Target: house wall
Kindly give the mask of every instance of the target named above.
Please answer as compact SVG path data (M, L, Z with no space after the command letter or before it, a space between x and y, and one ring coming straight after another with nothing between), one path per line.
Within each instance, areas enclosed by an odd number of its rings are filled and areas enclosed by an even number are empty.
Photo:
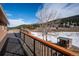
M5 25L0 24L0 55L2 50L2 49L7 39L7 26Z
M7 30L7 26L5 25L0 25L0 31L3 30Z

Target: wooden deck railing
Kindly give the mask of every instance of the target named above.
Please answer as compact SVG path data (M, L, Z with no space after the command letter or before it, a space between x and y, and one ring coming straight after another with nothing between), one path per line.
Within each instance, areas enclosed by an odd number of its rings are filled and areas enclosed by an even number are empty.
M37 56L35 55L42 56L65 56L63 55L68 56L76 56L77 54L69 50L59 46L53 43L51 43L36 37L30 34L30 32L25 31L27 30L20 29L20 33L22 40L26 46L27 48L26 49L28 54L29 52L29 55L32 55ZM24 47L25 47L25 46L24 45Z

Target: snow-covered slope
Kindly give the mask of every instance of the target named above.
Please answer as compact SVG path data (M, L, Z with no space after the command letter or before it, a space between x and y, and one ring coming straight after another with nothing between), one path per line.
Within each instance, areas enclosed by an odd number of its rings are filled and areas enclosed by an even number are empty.
M50 34L49 32L47 39L48 41L52 41L53 43L57 43L57 37L66 37L72 39L72 45L79 47L79 32L51 32ZM43 37L41 33L39 32L32 32L32 36L33 35L43 39Z

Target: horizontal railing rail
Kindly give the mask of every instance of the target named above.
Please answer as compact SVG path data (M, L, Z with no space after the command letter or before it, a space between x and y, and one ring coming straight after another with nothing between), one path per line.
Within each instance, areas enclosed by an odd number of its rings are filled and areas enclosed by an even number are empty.
M76 56L77 54L76 53L71 51L67 49L57 45L53 43L51 43L42 39L36 37L31 34L29 34L30 32L25 31L27 30L21 29L20 30L20 34L23 41L31 52L32 52L33 55L39 55L43 56L41 55L49 56L53 56L51 55L58 56L64 56L62 55L71 56ZM28 53L29 53L29 52L28 51Z

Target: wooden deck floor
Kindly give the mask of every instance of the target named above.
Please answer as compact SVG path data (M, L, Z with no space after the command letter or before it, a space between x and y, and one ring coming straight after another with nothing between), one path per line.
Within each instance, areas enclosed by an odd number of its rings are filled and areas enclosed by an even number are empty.
M9 33L8 36L8 38L3 48L1 53L3 54L1 55L8 56L25 56L27 54L25 54L23 49L19 41L19 40L14 33Z

